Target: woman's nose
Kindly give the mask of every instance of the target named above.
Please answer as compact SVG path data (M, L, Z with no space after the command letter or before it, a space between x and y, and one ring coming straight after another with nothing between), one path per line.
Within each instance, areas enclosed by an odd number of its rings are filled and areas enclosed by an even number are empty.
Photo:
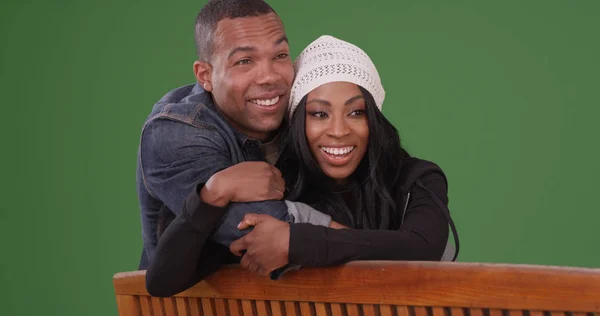
M330 121L330 125L328 129L328 133L330 136L338 138L343 137L349 134L350 130L348 125L345 119L341 117L337 117Z

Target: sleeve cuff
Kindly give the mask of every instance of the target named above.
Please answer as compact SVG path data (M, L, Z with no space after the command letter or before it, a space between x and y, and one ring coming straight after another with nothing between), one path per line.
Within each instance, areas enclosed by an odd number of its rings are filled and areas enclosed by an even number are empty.
M184 208L183 213L194 228L199 231L213 231L227 210L227 207L219 207L203 202L198 192L202 189L205 183L201 183L196 186L196 190L190 193L184 202Z
M288 212L294 216L294 223L308 223L310 224L328 227L331 224L332 218L331 216L318 211L311 207L303 203L299 202L295 202L284 200L288 208Z

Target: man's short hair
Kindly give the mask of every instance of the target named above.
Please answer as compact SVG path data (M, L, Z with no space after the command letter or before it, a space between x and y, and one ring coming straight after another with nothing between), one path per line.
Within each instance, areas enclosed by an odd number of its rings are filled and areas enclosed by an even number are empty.
M210 60L213 52L213 43L214 35L218 22L225 19L231 19L258 16L276 12L264 0L210 0L201 10L197 15L195 27L195 38L197 53L199 60L207 62Z

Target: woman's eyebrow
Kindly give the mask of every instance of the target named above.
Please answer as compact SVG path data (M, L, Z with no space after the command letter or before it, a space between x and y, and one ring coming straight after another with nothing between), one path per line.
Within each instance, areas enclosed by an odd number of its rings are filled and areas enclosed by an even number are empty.
M361 95L357 95L349 99L345 102L345 105L348 105L359 99L363 99L363 96Z
M309 101L305 104L308 104L314 102L322 104L322 105L331 106L331 103L329 101L321 99L313 99Z

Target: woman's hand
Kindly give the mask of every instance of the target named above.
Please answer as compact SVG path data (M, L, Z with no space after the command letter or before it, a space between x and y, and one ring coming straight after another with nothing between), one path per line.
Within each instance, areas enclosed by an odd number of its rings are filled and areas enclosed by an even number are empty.
M334 221L331 221L329 228L338 229L347 229L350 227L345 226Z

